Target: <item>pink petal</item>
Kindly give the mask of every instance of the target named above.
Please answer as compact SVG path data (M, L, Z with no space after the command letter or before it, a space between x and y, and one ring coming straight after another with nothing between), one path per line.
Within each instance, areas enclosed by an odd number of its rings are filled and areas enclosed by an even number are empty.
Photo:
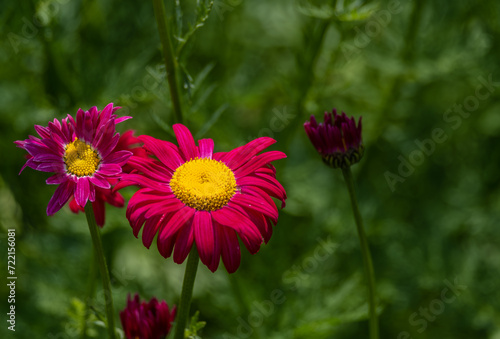
M144 143L145 147L153 153L162 163L173 171L183 164L184 161L178 152L176 146L169 142L160 140L146 135L142 135L138 137Z
M97 173L102 174L100 175L112 176L120 174L122 170L122 168L120 165L116 164L101 164L98 169Z
M162 200L158 202L154 203L150 203L148 206L148 210L145 214L145 218L149 218L154 215L163 214L173 212L182 208L185 205L181 201L174 197L173 198Z
M96 222L98 226L103 227L103 226L105 222L105 204L103 200L99 199L93 202L92 201L92 206L95 217Z
M223 160L226 165L234 171L235 170L240 167L261 151L268 147L276 142L274 139L267 137L261 137L250 142L243 146L237 148L227 153Z
M235 230L240 236L249 239L250 242L261 244L263 239L256 225L251 222L247 217L235 209L231 208L229 203L224 208L211 212L213 219L218 223L224 226L227 226Z
M191 219L196 210L190 207L186 206L179 210L174 214L172 216L168 221L168 222L162 229L159 236L160 240L163 240L168 238L176 233L187 223L189 219Z
M109 164L112 163L119 164L117 165L123 166L132 155L133 154L132 152L123 150L124 151L120 151L114 152L107 156L107 157L103 159L103 163Z
M198 141L200 158L207 158L211 159L212 157L214 147L214 143L212 139L202 139Z
M156 234L161 224L162 219L161 216L157 216L159 217L154 217L146 221L143 230L142 237L142 241L144 246L149 249Z
M46 179L46 184L60 184L67 180L68 180L68 175L64 173L58 173Z
M192 247L194 238L193 226L192 223L188 223L183 227L182 227L178 234L175 245L174 251L174 255L173 259L175 263L180 264L185 260L189 253Z
M103 177L97 173L95 173L94 176L89 177L90 182L96 186L105 189L109 189L111 186L108 180Z
M278 212L274 203L271 199L266 201L264 197L259 197L247 194L236 193L232 198L230 202L240 206L245 209L251 209L257 212L263 213L269 217L274 221L277 222L278 216Z
M194 216L193 222L195 239L197 248L200 256L201 261L210 268L211 263L214 252L214 231L212 223L212 218L210 213L206 211L197 211Z
M82 177L77 180L75 194L74 192L76 203L84 208L86 204L90 194L90 186L89 181L87 177Z
M282 201L282 205L281 209L285 207L286 192L280 183L275 179L271 177L266 175L267 176L248 176L240 178L236 181L238 186L255 186L260 188L270 195Z
M130 116L122 116L124 117L117 118L115 119L115 123L117 124L127 120L132 119L132 117Z
M198 151L196 146L192 135L188 128L181 124L174 124L173 127L174 132L178 141L179 147L181 152L184 156L185 161L188 161L197 157L198 157Z
M236 234L234 230L227 227L221 226L217 228L221 242L221 251L222 259L228 273L234 273L238 268L240 264L241 256L239 243Z
M73 193L75 184L71 180L67 180L57 187L57 188L50 200L47 209L47 215L50 216L54 214L62 208L62 207L68 200Z
M244 176L248 175L253 172L259 168L264 166L273 161L281 159L286 157L285 153L278 151L271 151L256 156L250 160L245 164L239 168L237 170L233 171L237 179Z

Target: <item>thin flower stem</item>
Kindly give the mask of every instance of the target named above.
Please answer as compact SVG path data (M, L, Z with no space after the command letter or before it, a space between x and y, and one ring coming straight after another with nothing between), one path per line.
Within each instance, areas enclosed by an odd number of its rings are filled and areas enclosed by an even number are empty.
M369 306L369 319L370 339L379 339L379 332L377 315L376 310L375 283L375 278L371 255L367 239L364 231L362 218L359 210L354 187L354 184L350 167L342 169L343 174L350 197L354 216L360 241L366 278L368 286Z
M193 244L186 266L180 302L179 308L176 317L176 326L174 339L183 339L187 321L189 314L193 288L197 271L199 260L199 256L195 245Z
M86 296L85 303L85 310L84 316L82 320L82 326L81 339L87 339L87 324L90 312L91 303L93 299L95 291L95 283L97 272L96 262L97 258L96 257L96 253L95 249L92 249L92 253L88 276Z
M107 321L108 322L107 326L110 339L115 339L115 334L114 311L110 283L110 279L104 254L99 230L95 220L93 209L91 203L87 203L85 207L85 211L96 257L100 271L103 287L105 298Z
M160 39L162 46L164 59L166 70L166 78L169 84L169 88L174 112L175 122L182 123L183 119L180 95L179 92L179 88L177 80L177 59L176 59L173 51L165 9L163 0L153 0L153 5L158 28Z

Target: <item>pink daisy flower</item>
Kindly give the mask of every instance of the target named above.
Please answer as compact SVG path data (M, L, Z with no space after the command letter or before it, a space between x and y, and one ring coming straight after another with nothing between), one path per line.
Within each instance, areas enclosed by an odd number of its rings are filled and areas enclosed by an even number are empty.
M133 299L128 295L126 308L119 314L126 339L164 339L170 331L175 317L176 309L175 305L171 310L165 301L159 302L156 298L152 298L149 303L141 302L138 294L136 294Z
M110 188L107 189L96 186L96 197L92 204L93 209L97 225L103 227L105 220L105 202L115 207L120 208L124 206L124 198L120 193ZM133 135L134 130L129 130L121 134L117 144L113 151L115 152L124 150L128 150L134 155L142 157L147 157L146 151L141 147L142 143L138 138ZM74 197L70 197L69 206L72 212L75 213L84 212L84 207L78 205ZM126 164L122 168L122 173L128 173L133 169ZM112 187L117 183L117 179L108 179Z
M41 138L29 136L29 139L14 142L17 146L26 150L30 156L21 171L27 166L39 171L56 173L46 180L47 184L59 185L49 202L47 209L47 215L54 215L73 195L78 206L85 206L88 201L94 202L96 198L96 187L107 189L111 188L110 180L118 179L124 165L132 154L129 150L114 151L119 139L119 135L115 129L115 125L131 117L124 117L118 118L114 113L119 107L113 108L113 104L109 104L100 112L94 106L88 111L78 110L76 120L70 115L60 121L56 119L46 127L35 125L35 129Z
M189 130L180 123L173 126L179 146L144 135L138 138L144 142L144 148L158 159L149 158L131 157L128 164L136 169L137 173L125 174L122 181L117 184L116 189L131 185L137 185L141 187L130 200L127 209L127 215L136 238L143 225L142 242L148 249L157 233L158 251L166 258L173 254L174 263L182 263L195 243L201 260L213 273L217 269L221 258L229 274L237 270L240 264L240 249L238 236L250 253L255 254L263 242L267 243L271 237L273 225L278 221L278 210L271 196L281 200L283 209L287 193L276 179L275 169L270 162L287 157L283 152L275 151L257 154L274 143L273 139L266 137L259 138L245 145L228 152L213 153L214 145L212 138L199 140L197 147Z

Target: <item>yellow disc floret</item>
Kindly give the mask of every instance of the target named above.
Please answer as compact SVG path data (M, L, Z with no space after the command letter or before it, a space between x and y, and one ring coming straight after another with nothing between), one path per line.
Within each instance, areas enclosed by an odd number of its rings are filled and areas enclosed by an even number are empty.
M78 176L78 177L89 176L95 173L100 163L100 159L98 153L92 149L92 147L84 142L79 140L77 137L75 140L67 145L65 149L64 161L66 165L67 171L70 175L71 174Z
M176 169L170 182L170 186L175 196L185 204L198 210L213 211L220 209L228 203L233 196L236 190L236 181L232 170L223 163L212 159L204 158L199 159L195 158L185 163Z

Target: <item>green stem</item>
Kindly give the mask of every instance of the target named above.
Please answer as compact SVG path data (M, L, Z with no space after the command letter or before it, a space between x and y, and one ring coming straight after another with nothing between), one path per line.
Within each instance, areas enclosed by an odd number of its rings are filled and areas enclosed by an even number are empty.
M176 327L174 339L183 339L187 321L189 314L193 288L197 271L199 260L199 256L195 245L193 244L192 250L189 255L186 267L185 272L179 308L176 317Z
M87 284L86 298L85 303L85 311L84 316L82 322L82 326L81 339L87 338L86 331L87 333L87 324L90 313L90 309L92 301L94 296L95 290L95 284L97 272L96 261L97 260L96 255L96 251L92 248L92 253Z
M99 230L95 220L93 209L91 203L87 203L85 207L85 212L94 248L95 253L99 267L102 281L106 307L107 321L108 322L107 326L110 339L115 339L115 331L114 314L113 303L110 284L110 279L104 254Z
M370 339L378 339L379 335L378 322L376 310L375 283L375 278L371 255L367 239L364 231L363 224L356 197L352 175L350 167L342 169L343 174L350 197L354 216L360 241L366 278L368 284L369 306L369 317Z
M179 89L177 78L177 60L174 55L165 10L163 0L153 0L153 5L158 28L160 39L162 46L164 59L166 70L166 78L169 84L170 95L172 102L175 120L178 123L182 123L183 119Z

